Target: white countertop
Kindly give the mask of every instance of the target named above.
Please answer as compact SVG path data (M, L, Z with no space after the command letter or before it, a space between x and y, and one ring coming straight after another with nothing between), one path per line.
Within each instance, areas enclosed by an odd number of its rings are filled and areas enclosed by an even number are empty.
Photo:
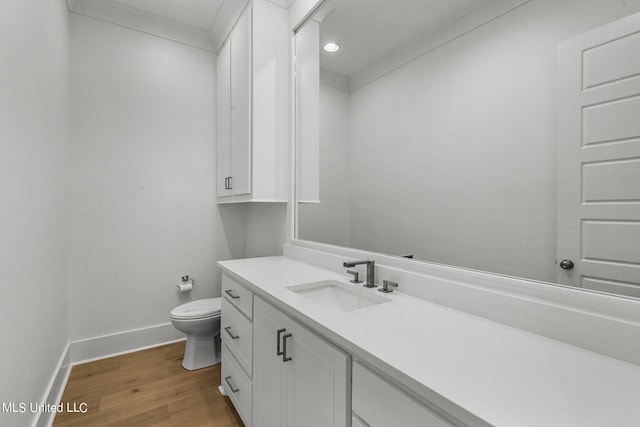
M350 285L346 276L285 257L266 257L217 262L223 271L248 286L251 290L287 312L354 355L384 371L413 391L440 405L445 400L494 426L617 426L640 426L640 367L459 311L402 294L401 290L385 295L392 301L348 312L331 311L289 290L287 286L334 279ZM365 290L382 296L373 288Z

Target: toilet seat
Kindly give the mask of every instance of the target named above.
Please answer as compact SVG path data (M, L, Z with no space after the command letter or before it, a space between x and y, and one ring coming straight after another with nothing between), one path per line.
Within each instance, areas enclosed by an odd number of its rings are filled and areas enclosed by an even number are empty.
M202 299L183 304L171 310L170 314L171 318L176 319L186 320L199 319L219 316L221 309L221 298L210 298L206 299Z

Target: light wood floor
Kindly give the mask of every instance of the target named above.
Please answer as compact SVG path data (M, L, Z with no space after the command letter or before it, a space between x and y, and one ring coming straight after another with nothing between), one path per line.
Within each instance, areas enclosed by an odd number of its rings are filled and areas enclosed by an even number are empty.
M73 367L62 398L62 403L79 409L82 402L86 402L87 413L64 412L57 414L54 423L56 427L75 426L243 426L242 422L229 399L220 395L217 388L220 383L220 365L189 372L181 366L185 342L173 344L79 365Z

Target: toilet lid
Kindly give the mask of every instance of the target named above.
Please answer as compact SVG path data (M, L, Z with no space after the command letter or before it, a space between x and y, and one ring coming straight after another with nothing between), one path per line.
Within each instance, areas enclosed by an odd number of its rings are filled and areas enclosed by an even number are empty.
M183 304L171 310L170 314L172 318L181 319L194 319L214 316L220 313L221 307L221 298L210 298L206 299L202 299Z

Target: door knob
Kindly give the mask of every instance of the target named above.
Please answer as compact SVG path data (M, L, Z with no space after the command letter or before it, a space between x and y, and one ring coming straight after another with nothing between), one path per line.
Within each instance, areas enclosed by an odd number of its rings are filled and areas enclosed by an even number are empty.
M574 264L571 260L565 259L560 262L560 267L565 270L570 270L574 268Z

